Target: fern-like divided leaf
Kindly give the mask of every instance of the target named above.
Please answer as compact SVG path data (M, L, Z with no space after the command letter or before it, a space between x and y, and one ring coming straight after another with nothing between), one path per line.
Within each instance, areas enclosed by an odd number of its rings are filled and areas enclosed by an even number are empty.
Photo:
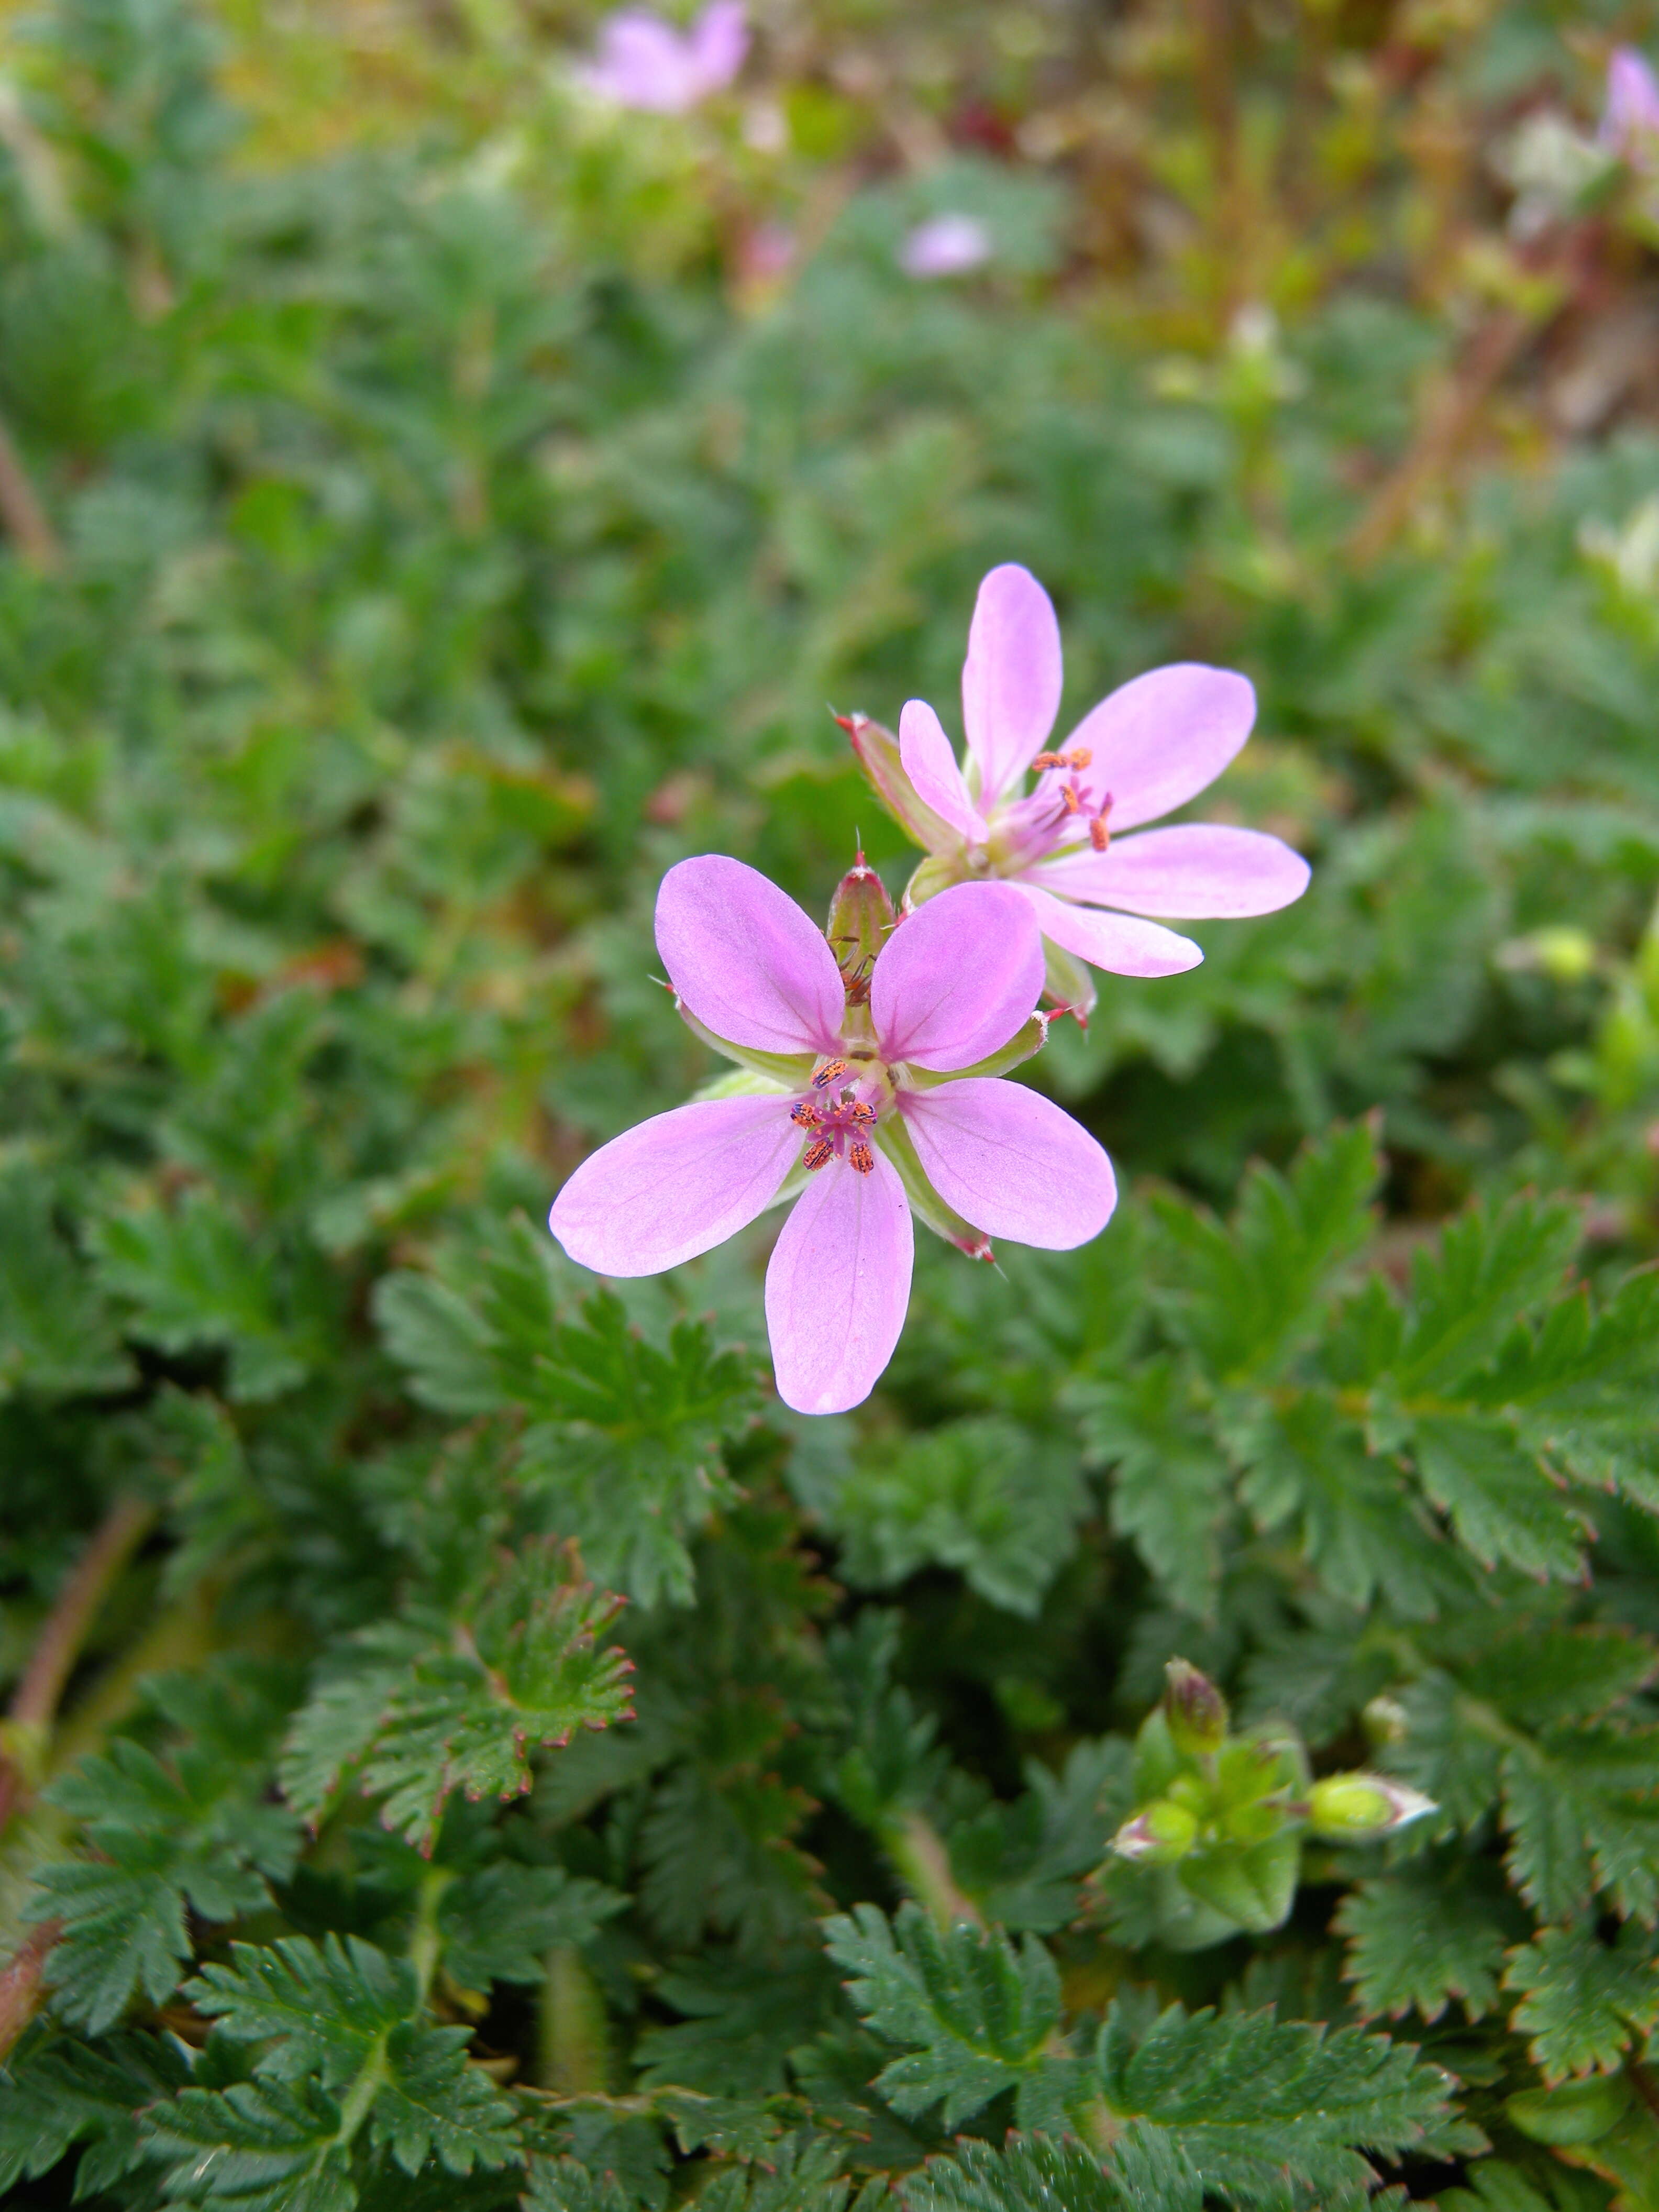
M1051 2051L1066 2055L1060 2039L1060 1995L1058 1972L1047 1948L1030 1936L1017 1948L1004 1936L962 1923L942 1934L915 1904L905 1904L890 1923L878 1908L865 1905L825 1923L829 1955L849 1972L848 1995L871 2026L894 2043L917 2046L885 2067L876 2086L900 2114L913 2118L940 2104L944 2126L955 2128L1007 2087L1019 2090L1023 2106Z
M740 1350L718 1348L706 1322L677 1321L658 1343L631 1326L621 1301L606 1291L585 1297L574 1321L561 1316L556 1296L557 1258L548 1239L520 1218L489 1258L458 1282L405 1272L387 1277L377 1288L374 1310L392 1353L410 1370L414 1393L436 1409L454 1414L501 1413L518 1422L520 1479L546 1498L560 1527L576 1539L596 1574L645 1602L690 1601L693 1583L687 1539L703 1526L714 1504L733 1493L723 1464L723 1443L744 1428L758 1405L754 1362Z
M1310 2190L1364 2189L1376 2178L1363 2152L1449 2156L1482 2145L1478 2132L1449 2116L1453 2077L1383 2036L1277 2020L1272 2012L1218 2015L1171 2006L1151 2020L1135 2001L1118 2000L1102 2027L1096 2057L1098 2102L1083 2122L1085 2134L1109 2136L1133 2120L1165 2133L1210 2188L1248 2203L1279 2202L1286 2176Z
M950 2158L936 2158L902 2186L901 2199L906 2212L1202 2212L1203 2182L1188 2158L1164 2136L1133 2128L1102 2155L1073 2138L1050 2139L1041 2135L1012 2136L1001 2151L985 2142L963 2140Z
M566 1554L546 1544L506 1561L452 1620L423 1614L370 1631L351 1647L347 1666L325 1676L291 1729L281 1765L283 1786L294 1808L314 1825L323 1816L348 1770L357 1769L364 1794L383 1800L384 1822L429 1856L447 1799L458 1788L470 1799L510 1798L530 1790L532 1748L563 1747L578 1729L597 1729L632 1717L627 1656L601 1639L623 1601L567 1577Z
M8 2192L19 2180L44 2175L75 2145L82 2145L76 2183L76 2200L110 2188L143 2161L139 2114L145 2106L172 2094L185 2080L185 2067L174 2045L154 2036L125 2033L93 2045L72 2040L39 2025L30 2030L0 2072L0 2193Z
M1626 1924L1612 1944L1604 1944L1588 1929L1548 1928L1513 1955L1505 1978L1506 1987L1523 1993L1512 2023L1528 2036L1533 2056L1547 2081L1616 2067L1635 2036L1650 2032L1659 2021L1659 1937L1632 1921Z
M268 1948L235 1945L228 1965L208 1966L184 1993L231 2041L257 2046L252 2080L221 2091L191 2087L149 2115L150 2138L159 2152L178 2160L168 2186L184 2202L230 2200L275 2212L291 2203L345 2209L357 2202L349 2152L360 2131L411 2176L432 2160L453 2175L510 2165L520 2158L514 2108L466 2056L468 2029L432 2027L421 2019L421 1992L412 1967L359 1939L330 1937L323 1945L292 1937Z
M39 1871L32 1917L58 1918L64 1927L47 1967L59 2016L96 2033L116 2022L137 1990L157 2003L172 1990L190 1953L186 1911L209 1921L229 1922L268 1903L267 1881L286 1876L301 1843L298 1824L286 1810L264 1802L269 1749L281 1711L254 1668L232 1666L216 1684L161 1680L149 1686L149 1702L165 1706L188 1735L158 1756L134 1742L117 1741L107 1754L82 1761L50 1793L54 1804L82 1822L94 1859L53 1863Z

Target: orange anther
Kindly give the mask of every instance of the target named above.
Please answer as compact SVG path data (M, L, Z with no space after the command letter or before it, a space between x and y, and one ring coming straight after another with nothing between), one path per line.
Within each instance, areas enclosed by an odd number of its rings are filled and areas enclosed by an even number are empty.
M1072 767L1080 771L1089 767L1092 760L1092 749L1088 747L1073 747L1065 757Z
M810 1172L815 1172L825 1166L834 1155L834 1146L829 1139L820 1138L808 1146L803 1156L802 1165Z
M1041 773L1066 765L1066 757L1064 753L1046 750L1038 753L1033 760L1032 766L1035 771Z
M848 1112L848 1119L857 1126L866 1127L874 1126L878 1117L877 1109L866 1102L858 1102L852 1106Z
M854 1141L849 1147L848 1157L852 1168L860 1175L868 1175L873 1171L874 1159L871 1146L860 1138Z
M1103 854L1107 851L1109 842L1109 834L1104 817L1101 815L1091 819L1089 825L1090 837L1093 850L1097 854Z
M821 1124L821 1115L818 1109L807 1101L803 1100L796 1103L791 1109L790 1118L796 1124L808 1130L817 1129Z
M820 1090L826 1088L848 1073L848 1063L842 1060L833 1060L828 1063L812 1077L813 1088Z
M1061 787L1060 795L1064 811L1068 814L1076 814L1081 811L1081 800L1076 790L1070 785Z

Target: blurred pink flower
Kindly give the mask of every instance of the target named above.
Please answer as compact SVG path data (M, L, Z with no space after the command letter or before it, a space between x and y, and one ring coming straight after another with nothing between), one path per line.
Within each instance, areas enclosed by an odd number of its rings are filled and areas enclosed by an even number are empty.
M1659 158L1659 83L1646 60L1635 49L1626 46L1615 49L1608 63L1604 109L1598 132L1599 142L1604 148L1635 167L1650 168Z
M923 864L909 895L919 902L950 883L1004 878L1027 900L1045 937L1079 959L1111 972L1146 977L1182 972L1202 960L1200 946L1151 917L1193 919L1262 915L1298 899L1310 880L1309 865L1279 838L1246 828L1194 823L1122 836L1189 801L1223 770L1243 745L1255 720L1255 692L1243 675L1200 665L1175 665L1139 675L1091 709L1059 750L1043 750L1060 701L1063 665L1057 620L1047 593L1027 569L1008 563L985 576L976 600L961 684L967 745L965 775L933 708L915 699L903 708L896 749L860 716L847 720L856 752L884 804L934 858Z
M988 1256L989 1235L1067 1250L1098 1234L1116 1203L1112 1164L1095 1139L1039 1092L971 1071L1000 1054L1031 1019L1044 979L1039 935L1024 902L1006 885L957 885L897 925L866 976L845 977L823 932L778 887L738 860L713 854L678 863L665 877L656 905L656 941L684 1013L708 1040L771 1082L768 1092L696 1101L641 1123L590 1156L567 1182L550 1210L550 1229L572 1260L611 1277L653 1274L713 1249L757 1218L798 1168L805 1184L784 1224L767 1270L765 1303L777 1388L787 1405L810 1415L844 1411L865 1399L890 1358L907 1309L913 1261L912 1203L937 1223L940 1204L978 1235L972 1249Z
M647 9L628 8L611 15L601 27L597 58L573 73L586 88L622 106L646 112L683 114L732 83L740 70L750 42L744 0L713 0L688 31L683 32Z
M916 279L930 279L966 273L990 258L994 246L988 229L978 219L961 212L948 212L923 222L911 230L901 246L897 258L903 272Z

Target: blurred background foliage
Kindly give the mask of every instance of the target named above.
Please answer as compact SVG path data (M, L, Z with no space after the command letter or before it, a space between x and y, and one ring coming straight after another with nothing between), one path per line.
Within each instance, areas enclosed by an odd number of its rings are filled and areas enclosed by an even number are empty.
M934 1811L965 1837L1032 1757L1139 1718L1172 1650L1194 1658L1336 1743L1395 1672L1463 1664L1399 1626L1441 1606L1646 1637L1659 1625L1652 1525L1632 1505L1595 1508L1604 1576L1577 1584L1578 1540L1462 1520L1430 1537L1318 1504L1380 1433L1275 1491L1217 1408L1218 1376L1280 1371L1168 1319L1204 1297L1202 1207L1232 1208L1248 1169L1370 1117L1367 1148L1295 1280L1316 1335L1356 1250L1389 1296L1462 1209L1538 1194L1545 1227L1493 1296L1504 1317L1546 1310L1566 1260L1607 1296L1659 1243L1659 200L1643 169L1589 153L1609 50L1659 30L1644 8L1530 0L763 0L738 85L684 117L619 113L572 80L597 13L540 0L64 0L6 9L0 93L0 1446L5 1468L0 1667L15 1679L112 1502L143 1501L57 1729L15 1758L40 1783L118 1727L160 1741L138 1683L233 1647L280 1671L279 1714L329 1641L480 1574L491 1542L576 1535L589 1571L633 1600L644 1750L536 1794L570 1869L642 1898L589 1958L623 2036L668 2040L767 1944L799 1945L813 1910L892 1890L896 1815L824 1780L823 1620L852 1592L901 1595L900 1672L960 1765ZM1144 1190L1093 1250L982 1276L930 1249L898 1363L868 1410L802 1432L766 1395L757 1265L767 1234L602 1308L529 1231L579 1157L708 1073L653 977L652 896L683 854L734 852L820 909L860 838L896 890L909 860L858 776L832 712L951 701L977 579L1011 558L1034 568L1060 610L1070 711L1164 659L1235 665L1259 688L1258 735L1201 811L1277 830L1315 862L1309 896L1268 921L1201 925L1203 968L1158 984L1108 979L1087 1034L1066 1027L1036 1066ZM1313 1923L1252 1987L1302 2017L1349 2016ZM905 275L903 240L939 213L971 214L991 252L960 276ZM8 1950L35 1869L79 1831L41 1801L2 1870ZM1247 1971L1237 1951L1157 1971L1194 2002ZM281 1924L374 1928L325 1897L338 1854ZM702 1984L642 1998L662 1964L708 1943ZM1291 1300L1277 1244L1237 1297ZM487 2029L498 2052L536 2045L509 1999ZM1636 2190L1644 2149L1598 2169Z

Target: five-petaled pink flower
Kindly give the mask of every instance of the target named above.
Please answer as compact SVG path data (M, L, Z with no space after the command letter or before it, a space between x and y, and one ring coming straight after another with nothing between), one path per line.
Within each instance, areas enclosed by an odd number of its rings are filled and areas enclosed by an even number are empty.
M1621 46L1612 53L1607 68L1604 107L1598 134L1601 144L1615 156L1638 168L1650 169L1659 163L1659 82L1644 57L1633 48Z
M605 98L627 108L661 113L684 113L731 84L739 73L750 40L744 0L713 0L689 31L682 32L647 9L627 8L611 15L602 27L597 58L574 72L578 82Z
M653 1274L711 1249L752 1221L797 1179L802 1191L781 1229L766 1273L765 1304L777 1389L788 1406L810 1415L844 1411L865 1399L890 1359L906 1313L913 1263L912 1210L968 1249L988 1256L990 1235L1061 1250L1085 1243L1104 1226L1116 1202L1112 1165L1100 1145L1049 1099L979 1070L1008 1065L1012 1043L1032 1020L1044 977L1040 939L1024 901L1007 885L957 885L890 928L872 963L842 962L809 916L768 879L732 858L704 855L672 867L659 890L657 946L690 1025L769 1087L763 1092L697 1100L646 1121L601 1148L573 1174L552 1206L549 1226L571 1259L611 1277Z
M1258 916L1297 899L1310 879L1308 863L1277 837L1243 828L1186 823L1124 836L1196 796L1244 744L1255 717L1255 691L1243 675L1194 663L1164 666L1133 678L1093 708L1058 749L1045 750L1060 699L1063 665L1057 620L1047 593L1026 568L1009 563L990 571L980 586L961 685L968 752L965 775L933 707L915 699L903 708L897 743L862 715L843 719L863 764L883 801L932 856L918 871L908 894L918 903L952 882L1003 878L1028 902L1045 939L1094 967L1134 976L1180 973L1202 960L1200 948L1156 920Z

